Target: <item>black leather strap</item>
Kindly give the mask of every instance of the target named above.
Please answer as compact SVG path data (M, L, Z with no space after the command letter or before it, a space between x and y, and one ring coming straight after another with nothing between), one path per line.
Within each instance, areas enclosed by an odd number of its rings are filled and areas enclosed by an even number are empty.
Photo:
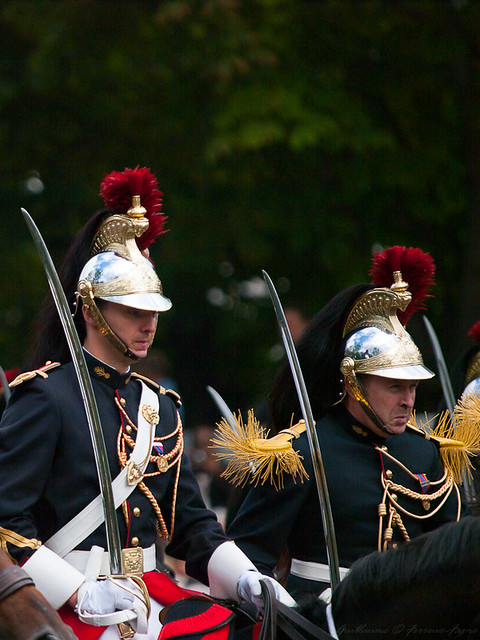
M264 616L262 624L262 628L258 640L276 640L276 634L277 626L291 640L334 640L331 635L307 619L294 609L285 605L276 599L275 591L273 585L268 581L261 580L262 595L264 600Z
M31 577L22 569L16 565L12 565L0 571L0 601L1 601L22 587L30 585L34 587L34 583Z
M262 625L258 640L276 640L277 620L277 600L273 584L267 580L261 580L260 582L264 606L263 618Z

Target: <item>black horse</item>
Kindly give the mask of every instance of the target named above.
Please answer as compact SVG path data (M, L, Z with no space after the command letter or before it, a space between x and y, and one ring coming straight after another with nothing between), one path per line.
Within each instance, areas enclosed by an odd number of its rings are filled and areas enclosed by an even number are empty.
M469 516L457 522L448 524L390 551L373 553L357 561L332 594L332 612L338 636L341 640L422 640L426 638L448 639L453 638L480 638L480 517ZM232 625L222 637L242 640L255 638L263 640L323 640L329 638L325 602L311 596L300 602L293 611L277 602L268 587L270 583L263 583L262 588L265 604L263 623L256 623L253 611L247 616L234 605L230 611L220 606L224 614L221 619L223 625ZM195 597L177 601L166 613L163 623L181 621L193 614L195 619L200 619L197 610L192 611L192 606L201 606L202 624L206 619L205 611L226 603L201 602ZM205 627L195 635L191 626L183 624L181 633L162 636L168 630L164 627L161 637L189 640L209 637ZM219 632L218 619L210 631Z
M332 595L332 611L338 636L342 640L378 640L387 638L393 640L429 638L480 638L480 518L469 516L457 522L447 524L430 533L417 538L393 550L382 553L373 553L357 561ZM325 629L325 610L324 603L299 603L298 611Z

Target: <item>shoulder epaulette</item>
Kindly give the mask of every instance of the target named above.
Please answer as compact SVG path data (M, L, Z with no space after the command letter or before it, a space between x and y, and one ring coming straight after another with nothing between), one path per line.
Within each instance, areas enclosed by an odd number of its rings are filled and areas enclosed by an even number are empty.
M431 440L439 444L445 439L440 437L434 433L417 426L418 425L408 422L406 426L408 430L421 436L427 440Z
M412 431L417 434L421 435L427 439L430 439L432 436L432 434L419 427L411 422L407 422L406 428L410 431Z
M182 404L181 397L177 392L172 389L165 389L164 387L160 387L160 392L166 395L172 399L178 409L179 408L183 405Z
M248 484L255 486L267 482L271 484L278 490L284 487L284 473L289 474L295 483L298 478L302 483L304 478L308 479L308 475L302 463L303 458L298 451L292 447L292 440L299 437L306 429L304 420L280 432L271 438L267 438L268 433L255 417L253 409L248 411L248 422L244 423L240 413L234 417L236 425L231 425L223 416L210 442L215 450L213 455L219 460L227 461L227 466L221 475L237 487L244 487ZM256 462L252 468L252 460Z
M156 389L157 390L161 390L161 386L153 380L136 372L132 372L132 377L139 379L145 382Z
M61 363L57 362L52 362L48 361L45 365L35 370L19 374L9 385L10 388L17 386L24 382L29 380L37 376L41 377L45 379L49 377L47 372L61 365Z
M174 402L178 409L182 406L181 396L178 393L171 389L167 389L151 379L136 372L132 372L132 377L143 380L143 381L152 386L157 390L158 390L160 394L169 396Z

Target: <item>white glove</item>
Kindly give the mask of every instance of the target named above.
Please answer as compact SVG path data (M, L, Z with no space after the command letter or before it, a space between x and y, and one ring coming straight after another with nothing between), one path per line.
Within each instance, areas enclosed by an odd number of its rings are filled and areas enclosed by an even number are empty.
M264 608L260 580L266 580L271 582L274 587L276 598L285 605L292 607L297 603L284 588L272 577L264 575L257 571L248 570L241 574L237 584L238 595L244 600L253 603L262 612Z
M148 594L142 593L132 580L124 577L97 581L88 580L78 589L78 602L77 613L81 621L94 626L107 626L121 622L128 622L137 633L145 635L148 631Z
M134 596L126 590L109 580L101 580L99 581L87 581L79 588L78 597L78 603L80 608L84 611L94 614L103 614L112 613L117 610L134 609Z

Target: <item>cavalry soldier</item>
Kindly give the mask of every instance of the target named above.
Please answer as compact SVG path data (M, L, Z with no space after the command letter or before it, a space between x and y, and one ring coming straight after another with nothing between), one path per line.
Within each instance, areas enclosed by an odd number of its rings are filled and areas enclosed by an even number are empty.
M461 356L455 364L453 377L454 385L457 396L462 403L466 402L470 403L472 411L475 411L474 406L477 400L476 412L480 414L480 321L476 321L472 326L468 332L468 336L471 340L471 345L463 352ZM478 454L472 461L473 466L471 491L466 496L466 502L474 515L480 515L480 461Z
M311 404L320 446L331 505L342 578L355 560L377 550L386 550L461 516L461 500L453 475L443 468L439 444L444 441L411 424L417 384L434 376L424 364L419 350L404 327L408 310L415 310L421 303L419 297L413 302L407 284L425 294L433 275L433 259L419 250L394 247L376 256L376 275L382 283L354 285L334 297L313 319L296 348ZM272 575L285 547L292 559L287 587L294 597L306 592L318 593L328 586L329 578L321 514L307 438L304 433L291 442L304 464L309 479L287 474L281 483L258 483L251 488L227 532L260 569ZM273 431L287 430L302 417L292 376L286 363L277 379L270 397ZM418 271L423 277L423 285L418 282ZM379 260L384 269L378 272Z
M167 543L167 554L186 561L187 574L209 586L214 597L250 600L259 606L260 574L244 553L225 535L214 514L205 507L185 453L178 395L131 371L131 365L146 356L154 338L159 314L171 309L146 248L165 228L157 181L147 168L111 173L103 180L101 191L106 207L93 216L76 238L61 270L67 300L74 310L76 324L99 411L117 507L116 513L124 561L123 573L137 577L111 576L104 520L93 507L99 492L96 464L78 381L53 303L42 314L37 333L33 372L23 373L12 383L13 393L0 425L0 545L31 575L40 591L74 629L79 639L99 637L106 626L105 637L157 638L159 630L158 613L165 589L165 576L156 571L155 545L158 536ZM292 605L292 601L279 584L274 584L278 596ZM123 469L128 478L115 487ZM99 626L96 636L92 625Z
M480 320L469 329L468 335L472 341L472 345L465 351L457 364L456 368L460 371L457 377L461 377L459 391L459 395L476 396L480 395Z

